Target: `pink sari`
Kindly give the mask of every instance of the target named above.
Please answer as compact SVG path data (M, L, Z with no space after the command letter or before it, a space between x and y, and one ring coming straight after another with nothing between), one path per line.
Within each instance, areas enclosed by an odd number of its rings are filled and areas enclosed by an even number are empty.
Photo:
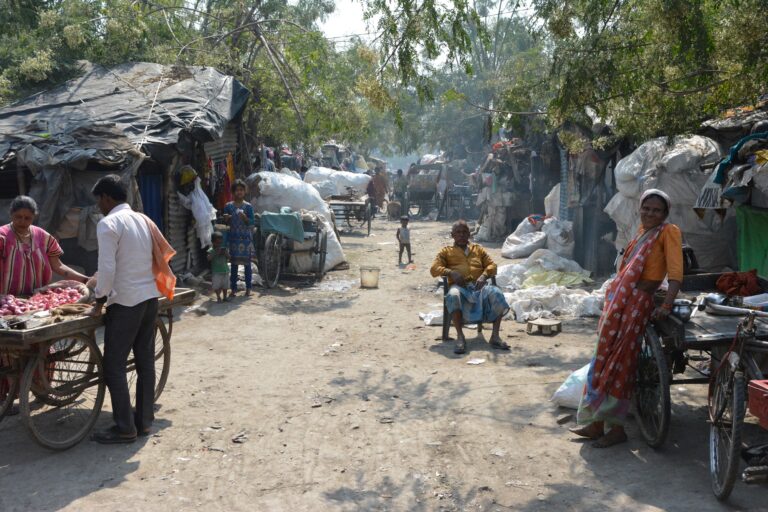
M595 355L591 361L587 380L578 411L577 422L582 425L602 421L612 425L619 425L623 423L629 410L630 402L636 379L637 363L641 338L654 307L652 295L636 287L652 247L667 225L663 225L639 235L628 247L619 273L607 290L606 301L598 326L598 342Z

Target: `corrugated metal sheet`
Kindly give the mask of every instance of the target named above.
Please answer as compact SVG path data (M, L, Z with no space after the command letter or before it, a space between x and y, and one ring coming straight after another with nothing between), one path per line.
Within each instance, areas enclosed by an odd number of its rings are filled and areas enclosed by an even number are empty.
M154 221L162 232L165 228L164 224L163 199L163 175L159 174L141 174L137 176L137 180L141 196L144 213Z
M231 152L234 156L237 149L238 139L238 134L237 125L234 123L229 123L225 129L222 138L209 142L204 144L204 149L207 156L215 162L225 161L226 155Z

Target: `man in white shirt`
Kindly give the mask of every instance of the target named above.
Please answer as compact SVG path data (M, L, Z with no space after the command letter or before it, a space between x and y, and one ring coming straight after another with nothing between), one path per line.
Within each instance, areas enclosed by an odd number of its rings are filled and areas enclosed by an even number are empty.
M106 384L110 392L115 427L93 434L93 440L104 444L127 443L135 441L138 435L148 435L154 418L154 391L155 385L154 354L154 325L158 310L158 291L152 268L153 258L153 240L147 218L133 211L127 203L127 188L118 175L109 175L100 179L91 190L104 217L97 226L98 252L98 276L95 292L97 303L93 314L100 314L102 304L106 304L103 365ZM127 358L133 349L136 366L136 413L132 414L126 371Z

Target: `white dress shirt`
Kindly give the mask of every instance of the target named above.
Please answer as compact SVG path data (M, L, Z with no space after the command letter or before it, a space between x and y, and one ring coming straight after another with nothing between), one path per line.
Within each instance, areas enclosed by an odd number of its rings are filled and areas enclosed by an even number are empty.
M132 211L128 204L124 203L117 206L97 224L98 253L98 275L95 293L97 298L107 297L106 305L117 304L130 307L160 295L157 288L152 270L152 240L151 233L144 218Z

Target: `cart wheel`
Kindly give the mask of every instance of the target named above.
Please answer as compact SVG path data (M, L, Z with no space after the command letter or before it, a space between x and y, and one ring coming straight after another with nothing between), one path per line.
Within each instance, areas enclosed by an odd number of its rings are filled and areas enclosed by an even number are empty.
M711 485L713 492L718 500L725 500L730 495L737 477L740 464L741 441L745 408L745 379L741 372L733 372L727 364L717 374L712 385L709 407L710 418L709 441L709 450Z
M0 354L0 422L11 407L18 393L19 381L19 377L18 372L13 366L12 360L9 359Z
M25 368L21 384L20 405L22 417L33 439L44 447L56 450L62 450L72 447L88 435L100 414L105 392L102 357L101 353L93 338L80 334L53 342L50 353L32 358ZM45 401L37 399L44 394L48 396Z
M278 282L281 269L282 255L282 236L272 232L266 239L264 251L264 263L262 273L262 277L267 288L272 288L276 286Z
M638 423L641 433L647 444L653 448L660 448L664 443L668 433L671 413L670 392L670 377L666 359L661 346L659 338L654 328L649 324L641 341L640 351L638 357L637 382L634 399Z
M319 246L318 251L318 265L315 276L316 282L320 282L323 278L325 273L325 267L327 256L327 241L328 236L326 232L321 230L322 231L318 231Z
M155 383L154 402L157 402L163 391L166 384L170 369L171 359L170 335L166 326L162 319L158 317L155 324L155 354L154 358L155 364ZM135 409L136 397L136 381L137 377L134 357L132 353L126 365L128 387L131 399L131 404Z

